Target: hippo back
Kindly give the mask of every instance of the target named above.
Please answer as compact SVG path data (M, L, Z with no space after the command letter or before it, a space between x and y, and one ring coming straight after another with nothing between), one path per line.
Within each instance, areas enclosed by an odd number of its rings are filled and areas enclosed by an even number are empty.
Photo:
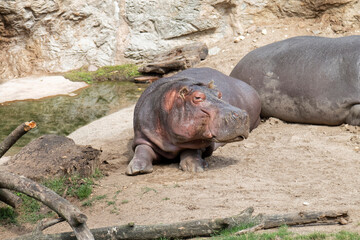
M292 38L264 46L249 53L238 63L229 76L243 80L257 90L261 99L262 109L261 116L266 117L273 116L286 121L318 124L337 125L343 123L351 107L360 102L360 80L359 76L360 56L360 36L353 36L338 38L330 38L307 36Z

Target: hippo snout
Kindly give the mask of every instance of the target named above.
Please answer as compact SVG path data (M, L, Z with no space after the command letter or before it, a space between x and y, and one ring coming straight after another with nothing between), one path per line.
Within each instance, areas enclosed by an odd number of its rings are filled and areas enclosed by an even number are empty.
M245 139L249 136L250 126L250 119L248 113L245 111L234 107L230 107L230 109L224 109L219 115L217 120L217 124L215 125L214 134L216 142L225 142L223 143L229 142L240 141Z

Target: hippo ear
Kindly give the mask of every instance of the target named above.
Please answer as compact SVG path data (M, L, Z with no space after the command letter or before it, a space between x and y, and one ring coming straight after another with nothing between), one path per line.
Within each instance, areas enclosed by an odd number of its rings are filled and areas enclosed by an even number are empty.
M182 99L185 99L185 97L190 91L187 86L182 87L179 91L179 94Z
M216 87L215 83L214 85L214 80L212 80L208 83L207 87L211 89L215 89Z

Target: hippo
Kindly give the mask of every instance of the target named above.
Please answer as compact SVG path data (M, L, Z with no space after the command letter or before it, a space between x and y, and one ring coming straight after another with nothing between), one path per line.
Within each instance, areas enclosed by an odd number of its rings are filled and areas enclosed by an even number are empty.
M209 68L190 68L172 76L160 79L152 83L141 95L135 107L134 114L134 138L132 146L134 155L126 170L126 175L134 175L153 172L153 161L160 161L166 159L180 159L179 168L185 171L194 172L202 172L208 166L204 158L210 156L216 148L230 142L239 141L247 138L250 131L260 123L260 110L261 104L257 92L247 84L237 79L228 76L216 70Z
M360 36L352 36L336 38L331 38L311 36L300 36L291 38L264 46L252 51L243 57L231 72L229 76L240 79L255 88L260 96L261 102L261 117L275 117L288 122L328 125L339 125L345 123L352 125L360 125Z

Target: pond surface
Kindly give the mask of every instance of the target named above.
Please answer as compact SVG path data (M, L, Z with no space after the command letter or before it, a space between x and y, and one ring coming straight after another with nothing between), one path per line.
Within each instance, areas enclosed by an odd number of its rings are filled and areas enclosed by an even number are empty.
M136 84L132 82L100 82L94 83L84 89L77 91L77 95L72 97L68 96L58 96L46 98L40 100L22 101L0 104L0 114L1 118L0 125L0 143L4 139L20 124L27 121L34 120L38 126L27 133L8 151L6 155L13 155L22 147L33 139L45 134L54 134L66 136L78 128L104 116L136 103L142 91L148 86L143 84Z

